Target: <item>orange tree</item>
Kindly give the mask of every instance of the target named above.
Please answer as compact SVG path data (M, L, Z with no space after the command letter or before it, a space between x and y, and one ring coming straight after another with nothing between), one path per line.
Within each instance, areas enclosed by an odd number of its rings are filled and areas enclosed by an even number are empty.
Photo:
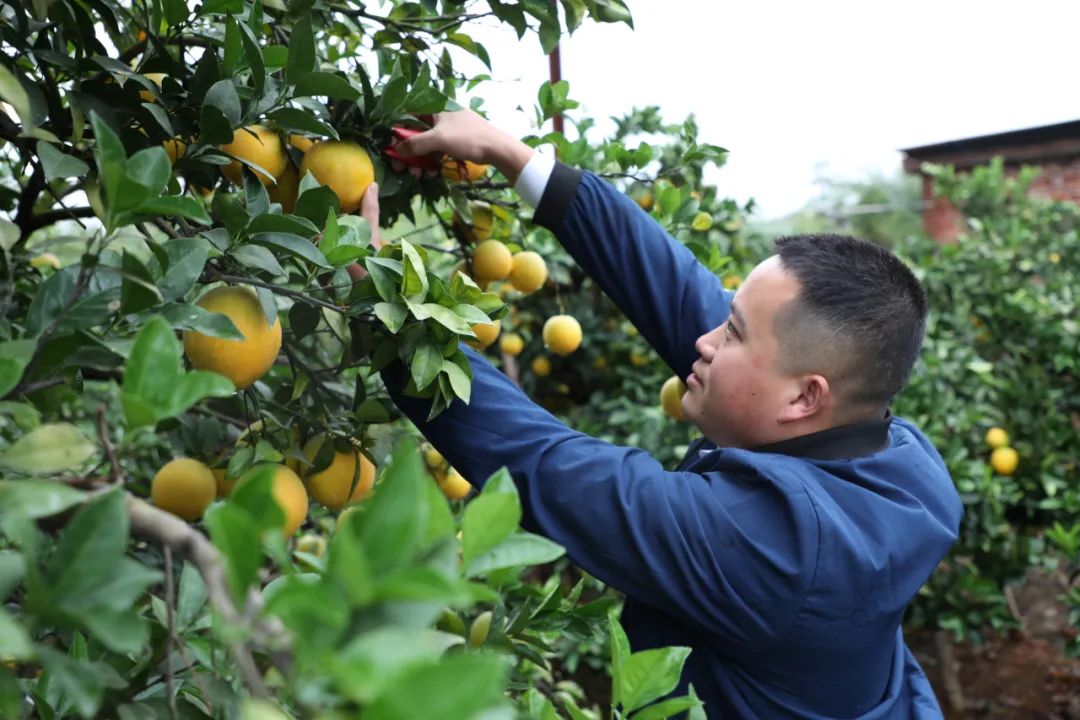
M610 638L613 716L659 719L698 705L692 697L656 702L673 688L688 650L676 647L633 653L609 612L614 602L556 574L539 580L525 569L561 558L562 548L521 530L516 486L503 471L478 494L429 451L422 462L415 436L396 419L377 371L398 361L409 368L407 393L432 399L433 414L470 397L470 371L458 341L486 344L509 307L465 273L442 273L444 251L461 255L476 275L469 235L521 233L507 212L506 182L485 168L451 163L433 173L406 172L383 154L401 125L422 126L422 115L453 107L457 93L484 80L461 71L463 53L490 67L492 60L466 30L487 16L539 37L546 50L586 19L630 22L620 0L384 2L378 11L353 0L208 0L194 7L182 0L6 2L0 15L0 139L0 600L0 715L7 717L359 717L371 718L598 717L578 686L552 673L555 641ZM374 249L368 224L353 214L364 188L376 181L391 243ZM570 106L565 85L541 89L539 118ZM510 258L519 287L536 289L537 262ZM453 240L426 247L424 223L438 225ZM506 258L494 247L496 275Z
M1056 568L1062 550L1076 563L1080 521L1080 344L1077 289L1080 284L1080 213L1075 205L1026 195L1036 171L1030 168L1011 175L997 162L962 175L949 168L928 166L938 190L967 215L966 232L956 244L939 246L925 238L902 248L927 288L932 310L925 349L910 384L893 409L921 424L942 454L966 503L960 542L922 592L913 609L913 619L953 630L957 637L977 637L987 628L1001 629L1017 625L1007 603L1008 583L1021 578L1028 567Z

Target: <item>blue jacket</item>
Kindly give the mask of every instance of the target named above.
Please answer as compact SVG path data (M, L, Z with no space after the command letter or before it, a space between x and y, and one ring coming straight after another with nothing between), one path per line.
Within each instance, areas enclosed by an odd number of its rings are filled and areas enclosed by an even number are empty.
M641 449L614 446L570 429L535 403L481 356L469 351L474 373L471 405L457 402L431 422L426 421L428 402L403 397L393 373L386 373L393 398L432 443L474 486L505 465L522 491L525 526L562 544L577 565L626 595L622 620L634 650L677 644L692 647L678 692L693 684L710 718L938 718L942 715L928 681L902 639L901 622L905 608L957 538L962 506L941 457L916 427L896 417L834 429L755 449L717 448L704 440L694 444L678 470L670 471ZM725 321L732 295L694 257L631 201L599 178L557 164L534 219L552 230L578 263L596 280L679 377L686 377L696 356L694 339Z

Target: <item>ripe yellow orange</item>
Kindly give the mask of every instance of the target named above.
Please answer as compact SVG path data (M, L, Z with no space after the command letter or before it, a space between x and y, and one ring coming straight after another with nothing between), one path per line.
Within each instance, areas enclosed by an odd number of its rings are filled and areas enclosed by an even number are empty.
M257 171L256 175L265 186L270 186L286 171L287 159L280 136L273 131L261 125L252 125L234 131L232 142L221 146L221 150L235 157L245 160L258 166L268 174ZM235 160L222 167L222 172L233 184L242 185L243 181L242 164Z
M227 497L231 493L237 482L238 478L227 478L226 473L226 468L217 468L211 470L215 481L216 491L216 497L221 498Z
M435 470L444 468L446 464L446 460L442 454L432 446L427 446L423 452L423 457L425 462L430 469Z
M488 166L484 164L479 164L468 161L460 161L447 157L444 161L442 170L442 174L444 178L452 182L464 182L462 181L476 182L483 178L487 172Z
M297 539L295 548L297 552L307 553L320 558L325 552L326 548L326 540L320 535L312 533L306 533Z
M184 142L178 138L172 138L163 142L163 146L172 164L185 155L187 146Z
M636 197L635 200L640 207L647 212L652 210L654 202L652 191L645 190Z
M532 251L521 251L512 256L512 267L509 274L509 279L514 288L520 292L527 294L531 293L542 287L548 276L548 269L542 256Z
M630 357L631 364L636 367L643 367L649 364L649 357L644 353L635 350L631 352Z
M534 374L539 377L544 377L549 375L552 369L550 360L546 357L542 356L537 356L532 362L530 367Z
M480 351L484 350L492 344L499 335L501 325L500 321L497 320L490 323L478 323L471 326L471 328L476 335L476 339L466 339L465 342L475 349Z
M509 333L502 337L500 343L500 349L502 352L512 356L516 356L520 354L524 347L524 342L520 335L513 333Z
M683 381L678 376L672 376L666 380L662 386L660 393L661 406L663 410L667 415L680 422L686 419L681 400L687 389Z
M502 242L495 240L486 240L477 246L472 259L473 275L478 284L505 279L511 272L513 265L513 258L511 252Z
M145 77L150 80L160 89L166 73L145 73ZM150 103L154 103L157 99L151 91L142 88L139 92L141 99L145 102Z
M335 525L335 530L340 531L347 517L354 513L359 509L360 505L349 505L339 513Z
M987 432L984 439L989 447L994 448L1004 447L1008 445L1009 441L1009 435L1003 428L997 427L992 427Z
M472 203L471 208L472 223L468 223L458 214L454 212L453 223L459 227L469 242L475 244L484 242L491 238L494 226L494 217L490 205L486 203Z
M286 214L294 211L299 189L299 176L295 167L290 162L285 171L278 179L277 184L267 188L267 193L270 200L279 203Z
M57 256L50 252L45 252L33 257L30 261L30 265L35 268L41 269L39 268L49 267L56 269L60 269L60 262Z
M728 275L723 278L723 285L725 289L734 290L741 286L743 281L741 277L737 275Z
M198 519L214 499L216 494L216 486L214 477L209 468L202 462L188 458L179 458L171 461L162 467L155 475L151 484L151 498L156 506L186 520L191 521Z
M994 449L991 455L991 466L996 473L1003 475L1010 475L1014 473L1018 465L1019 459L1017 451L1011 447L1003 446Z
M260 464L250 469L240 480L238 484L242 484L250 480L255 474L263 471L268 467L273 468L272 494L275 501L284 514L284 520L281 532L287 537L292 536L303 522L307 515L309 506L307 492L303 483L296 473L284 465L266 464Z
M542 336L545 346L551 351L559 355L566 355L572 353L579 347L582 340L582 328L576 319L569 315L557 315L548 318L543 327Z
M344 141L323 141L315 144L304 156L300 169L300 179L310 172L321 184L327 186L338 196L341 212L353 212L359 208L361 199L368 186L374 181L374 168L370 157L365 149L356 143Z
M306 136L293 133L288 135L288 143L293 147L301 152L306 153L309 149L316 144L315 140Z
M361 501L371 492L375 477L375 465L358 451L344 452L335 449L331 464L324 470L313 473L305 473L304 480L311 497L331 510L339 510L349 502ZM315 436L308 441L303 451L309 462L313 461L325 441L325 436ZM351 494L349 489L353 487L354 476L357 482Z
M467 496L472 489L472 487L464 477L455 469L452 468L437 481L440 489L450 500L459 500Z
M195 331L185 331L183 337L184 350L194 368L216 372L229 378L239 390L249 387L270 369L280 350L282 334L280 321L276 318L272 327L268 325L256 294L248 288L226 286L211 290L196 303L209 312L225 314L243 335L245 339L239 340L212 337Z

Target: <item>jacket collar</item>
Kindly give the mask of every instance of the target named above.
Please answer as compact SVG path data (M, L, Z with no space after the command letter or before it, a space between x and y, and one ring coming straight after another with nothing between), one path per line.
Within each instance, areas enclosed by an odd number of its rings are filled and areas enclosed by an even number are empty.
M891 412L886 412L885 417L879 420L866 421L831 428L775 443L748 448L752 452L781 454L817 460L835 460L869 455L884 449L888 444L888 434L892 419Z
M883 419L867 421L840 426L774 443L747 448L751 452L780 454L814 460L836 460L853 458L872 454L887 448L889 440L888 435L892 420L891 412L887 411ZM715 445L705 438L700 438L691 444L680 469L685 469L694 464L701 455L715 449Z

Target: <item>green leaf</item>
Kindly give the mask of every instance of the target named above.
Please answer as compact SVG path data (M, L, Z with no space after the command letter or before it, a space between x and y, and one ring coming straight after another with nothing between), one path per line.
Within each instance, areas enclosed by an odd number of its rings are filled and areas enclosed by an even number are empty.
M13 551L0 551L0 604L6 601L12 592L24 580L26 569L26 562L22 555Z
M181 366L182 348L167 321L162 316L156 316L144 325L137 336L127 363L123 381L121 398L127 420L132 427L155 424L158 420L178 415L204 398L229 396L236 390L231 381L215 373L200 371L185 373Z
M460 335L474 336L470 324L448 308L436 303L416 303L406 300L406 304L416 319L420 320L433 319L448 329Z
M313 71L316 66L315 41L309 14L305 14L294 24L290 34L289 43L288 59L286 67L286 78L288 82L295 84L304 76Z
M309 172L301 181L301 190L293 213L316 224L323 223L329 212L337 213L340 207L337 195L328 187L317 185L308 189L304 189L304 180L310 177L312 182L317 182Z
M125 611L116 611L94 608L81 614L79 618L94 637L106 647L114 652L128 654L137 654L145 647L149 638L149 623L135 612Z
M471 381L468 375L457 364L450 360L444 359L442 365L441 372L446 375L456 396L466 403L470 403L471 393Z
M510 536L518 527L521 517L521 507L518 495L507 493L489 493L485 492L466 505L462 523L463 564L467 567L477 558L496 547Z
M44 668L41 684L47 684L50 690L69 702L82 717L88 720L96 716L107 688L117 689L125 687L125 681L112 667L103 662L71 657L45 646L39 646L38 654Z
M227 121L230 128L238 128L241 123L241 104L233 81L229 79L223 79L213 84L207 92L203 102L203 117L206 117L206 108L213 108L219 111Z
M423 390L435 381L442 367L443 360L441 351L436 345L425 343L417 347L411 362L411 372L412 378L418 390Z
M318 71L314 71L302 76L295 84L294 97L315 96L323 96L350 101L357 101L362 94L345 79L335 74Z
M0 343L0 397L4 396L17 386L25 369L33 357L37 346L37 340L17 340Z
M403 259L404 273L402 281L402 294L409 300L418 301L422 300L427 296L428 284L427 274L422 259L414 247L406 240L401 240Z
M446 720L473 720L487 710L504 705L503 695L508 667L498 655L477 652L465 654L450 655L437 662L407 669L394 678L364 712L364 720L413 720L424 717Z
M179 25L185 22L188 18L188 8L186 0L162 0L162 6L164 11L166 22L171 26Z
M150 196L158 195L163 191L171 176L172 168L167 153L162 146L155 146L139 150L127 160L126 173L134 180L146 188Z
M408 312L404 306L385 302L381 302L374 305L373 310L376 315L391 332L396 334L400 329L407 318Z
M32 658L34 653L33 643L26 629L4 608L0 606L0 657L13 660L26 660Z
M49 475L81 466L97 454L97 449L76 426L67 423L52 423L43 425L21 437L0 456L0 465L21 473L39 475Z
M175 620L177 628L182 631L193 623L198 617L208 598L208 589L200 573L191 563L185 563L182 570L177 592L176 615Z
M318 227L306 219L292 215L285 215L273 213L266 213L252 218L245 230L250 234L265 232L279 232L292 234L307 238L312 238L318 234ZM325 251L323 245L325 238L320 244L320 249Z
M374 496L361 507L363 511L350 525L369 559L373 573L380 575L398 567L412 558L425 531L427 520L421 482L429 482L415 444L403 439L394 450L392 459L375 491Z
M221 552L225 560L228 578L235 598L245 598L247 588L256 580L259 567L262 561L262 546L259 536L259 529L251 515L243 508L230 502L213 504L204 515L204 523L209 531L212 542Z
M245 337L227 316L219 313L213 313L197 305L181 303L175 303L161 308L161 314L174 329L185 330L192 330L206 335L228 339L241 340Z
M244 10L244 4L243 0L204 0L199 10L199 15L216 14L241 14Z
M230 496L230 504L244 509L254 522L259 531L279 529L283 526L285 518L283 511L276 501L273 494L274 478L278 465L271 463L262 463L249 470L241 479ZM256 447L256 457L260 448Z
M275 277L281 277L285 275L285 271L270 250L260 245L249 244L238 246L230 250L229 255L244 266L250 268L264 271Z
M181 299L189 292L204 270L209 254L210 246L208 241L200 236L192 238L177 238L169 240L164 247L169 260L167 268L157 286L166 302Z
M253 243L270 246L288 253L319 267L326 268L332 267L323 254L311 241L303 237L288 233L268 232L252 234L251 240Z
M86 494L81 491L64 484L39 481L31 482L0 481L0 516L7 515L34 520L55 515L85 500Z
M123 276L121 286L121 309L124 314L136 313L163 302L163 296L154 284L151 272L139 258L125 248L122 257L122 266Z
M251 78L257 96L262 95L266 80L266 72L261 49L251 29L245 24L240 24L239 28L242 42L249 66Z
M28 129L34 125L30 100L25 89L14 74L5 65L0 65L0 97L14 108L19 117L20 122Z
M128 539L129 522L122 489L114 489L89 501L79 509L63 531L46 572L52 582L49 593L50 600L60 605L70 604L74 607L86 607L83 596L92 594L112 580L113 575L120 570Z
M629 720L664 720L702 705L701 701L689 696L675 697L645 708L633 714Z
M270 113L268 117L276 124L285 129L310 133L317 136L329 137L333 139L338 139L338 133L333 126L318 119L308 110L297 108L281 108ZM294 49L290 47L290 52Z
M46 181L74 177L81 177L89 173L89 166L79 158L62 153L50 143L43 141L39 141L36 146L38 156L41 161Z
M636 710L673 691L678 684L684 664L691 651L690 647L666 647L633 653L621 666L619 676L620 686L618 696L624 709L628 711Z
M182 217L203 225L210 225L212 221L202 203L190 196L159 196L143 202L138 209L140 213L153 216Z
M621 669L631 654L631 650L628 638L619 621L617 611L613 610L608 614L609 626L609 635L611 643L611 651L613 678L615 682L613 689L613 703L618 703L622 701L617 693L620 683Z
M500 569L542 564L553 561L565 554L565 550L557 544L540 536L524 532L518 532L509 537L493 549L477 557L467 568L467 576L476 577Z
M334 656L329 672L343 695L357 703L366 704L383 692L394 678L406 670L438 660L446 650L463 642L461 637L425 628L414 628L395 626L381 626L359 634Z
M282 582L266 600L265 613L280 618L282 622L294 635L298 644L314 647L331 647L337 645L348 624L350 617L349 607L343 594L333 584L321 582L313 583L301 577L294 576L285 578Z

